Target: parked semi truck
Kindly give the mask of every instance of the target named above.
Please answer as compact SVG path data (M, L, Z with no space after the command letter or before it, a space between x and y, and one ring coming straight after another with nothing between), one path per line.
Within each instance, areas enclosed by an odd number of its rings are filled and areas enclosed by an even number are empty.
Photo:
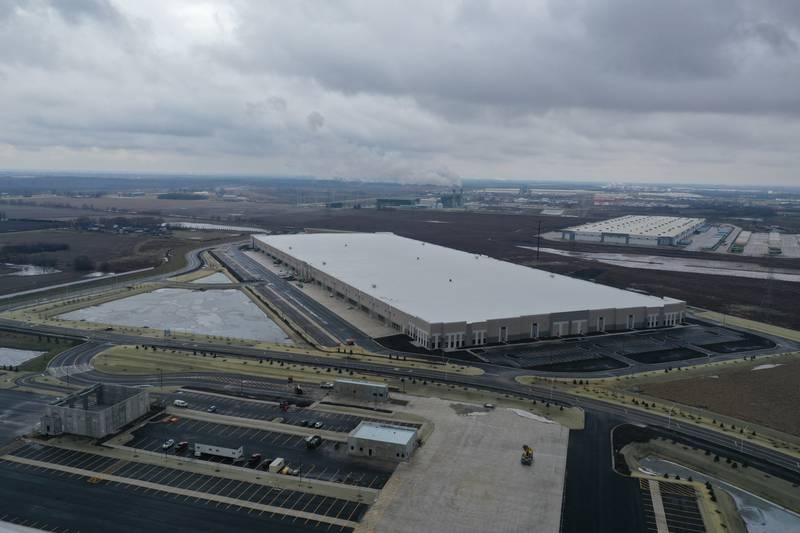
M194 454L196 457L200 457L205 454L220 457L230 458L234 460L238 460L242 458L244 454L243 446L235 449L203 444L194 444Z

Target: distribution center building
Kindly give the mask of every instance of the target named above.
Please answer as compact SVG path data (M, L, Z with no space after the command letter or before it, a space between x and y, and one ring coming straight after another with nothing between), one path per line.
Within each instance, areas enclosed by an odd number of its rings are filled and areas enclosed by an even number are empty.
M415 344L431 350L450 350L499 342L677 325L683 318L686 302L631 292L398 236L390 233L321 233L285 235L252 235L253 247L290 267L298 278L307 283L314 283L385 324L410 336Z
M566 240L649 246L675 246L685 241L697 230L705 224L706 219L662 216L648 216L628 215L621 217L572 227L562 230L562 238Z

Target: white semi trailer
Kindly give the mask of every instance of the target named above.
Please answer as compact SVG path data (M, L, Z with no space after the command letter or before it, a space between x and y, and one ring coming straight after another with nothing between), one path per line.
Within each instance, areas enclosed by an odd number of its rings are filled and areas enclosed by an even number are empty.
M203 444L194 444L194 455L201 458L202 454L228 458L235 460L241 459L244 454L243 446L235 449Z

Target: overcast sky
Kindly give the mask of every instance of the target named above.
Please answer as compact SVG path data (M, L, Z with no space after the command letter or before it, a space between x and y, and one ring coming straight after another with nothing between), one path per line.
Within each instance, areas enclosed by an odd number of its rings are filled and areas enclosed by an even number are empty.
M0 169L63 169L294 174L360 179L448 181L464 178L546 179L800 185L800 0L723 0L383 1L149 0L0 0Z

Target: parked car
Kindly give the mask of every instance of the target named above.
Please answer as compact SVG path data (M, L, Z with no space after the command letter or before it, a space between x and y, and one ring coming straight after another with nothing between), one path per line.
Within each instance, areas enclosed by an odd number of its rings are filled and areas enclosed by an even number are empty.
M182 441L177 443L175 450L176 450L176 453L186 451L188 448L188 444L190 444L186 441Z
M318 421L314 423L313 426L315 429L319 429L323 427L323 423L320 421Z
M303 427L308 427L310 422L308 420L304 419L302 421L301 419L300 425Z
M215 405L212 405L208 407L207 410L208 413L215 413L217 409Z
M163 450L167 450L173 447L175 443L174 439L169 439L162 444L162 448Z
M174 399L173 405L176 407L184 408L188 407L188 403L186 401L178 399L176 399L175 401Z
M320 384L320 388L325 389L333 389L334 387L334 383L332 382L324 382Z
M316 434L312 436L308 436L304 439L306 444L307 448L314 449L320 446L322 442L322 438Z
M490 409L494 409L495 407L495 405L491 403L486 403L482 406L485 408Z
M252 465L258 465L260 462L262 458L262 454L260 453L254 453L250 455L249 464Z

